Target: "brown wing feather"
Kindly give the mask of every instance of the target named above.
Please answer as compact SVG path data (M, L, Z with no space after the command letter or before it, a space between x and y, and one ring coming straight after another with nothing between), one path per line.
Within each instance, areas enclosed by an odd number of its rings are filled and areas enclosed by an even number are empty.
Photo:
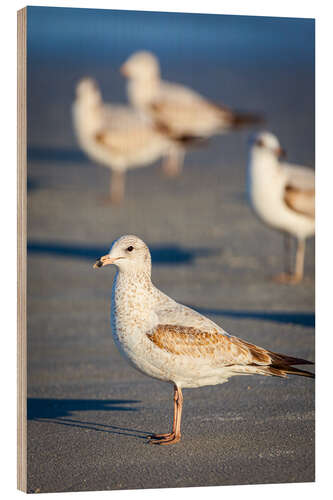
M147 333L147 337L158 347L174 355L185 355L197 358L211 357L220 362L222 366L245 365L262 367L263 374L286 377L286 374L296 374L311 377L315 377L312 373L292 367L293 364L313 364L313 363L303 359L288 356L270 351L235 337L221 334L218 330L211 332L205 332L196 328L165 324L159 324L151 333Z
M289 208L298 213L314 218L315 214L315 189L308 190L304 190L298 189L292 186L288 185L285 190L284 199L285 202Z
M196 328L165 324L163 325L158 325L152 332L147 334L148 338L158 347L172 354L179 355L187 355L195 358L204 357L219 357L223 365L227 366L236 362L243 364L248 364L250 354L248 348L244 345L235 337L228 337L216 331L210 332L205 332Z

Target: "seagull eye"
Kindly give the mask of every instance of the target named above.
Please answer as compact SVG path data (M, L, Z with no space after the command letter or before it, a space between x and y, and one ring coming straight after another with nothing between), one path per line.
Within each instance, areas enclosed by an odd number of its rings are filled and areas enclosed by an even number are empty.
M133 246L129 246L127 249L127 251L131 252L132 250L133 252L134 247Z

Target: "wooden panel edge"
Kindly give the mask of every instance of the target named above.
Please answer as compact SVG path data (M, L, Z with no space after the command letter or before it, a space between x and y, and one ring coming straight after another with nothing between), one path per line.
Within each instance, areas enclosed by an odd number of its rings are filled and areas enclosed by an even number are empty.
M27 96L26 92L27 38L26 26L27 18L27 8L17 11L17 486L19 490L27 492L27 351L26 276L27 268L26 264L27 256L27 211L26 207L27 191Z

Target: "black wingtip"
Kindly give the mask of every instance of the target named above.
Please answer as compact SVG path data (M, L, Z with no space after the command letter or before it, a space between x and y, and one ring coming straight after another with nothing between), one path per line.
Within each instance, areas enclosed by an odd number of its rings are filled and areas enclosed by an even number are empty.
M315 374L306 370L302 370L297 368L291 367L287 370L286 371L287 374L303 376L310 378L315 379Z

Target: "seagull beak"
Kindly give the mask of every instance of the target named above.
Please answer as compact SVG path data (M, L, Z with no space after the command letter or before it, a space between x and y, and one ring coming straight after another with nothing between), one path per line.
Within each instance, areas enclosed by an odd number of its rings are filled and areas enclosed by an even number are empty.
M129 77L129 73L127 68L126 65L127 64L123 64L120 68L120 74L121 72L122 76L127 77Z
M285 158L287 154L286 155L286 151L283 148L279 147L277 151L277 156L280 158Z
M113 258L108 254L106 255L105 255L96 260L95 265L94 263L93 268L98 268L109 265L113 264L117 259L117 257Z

